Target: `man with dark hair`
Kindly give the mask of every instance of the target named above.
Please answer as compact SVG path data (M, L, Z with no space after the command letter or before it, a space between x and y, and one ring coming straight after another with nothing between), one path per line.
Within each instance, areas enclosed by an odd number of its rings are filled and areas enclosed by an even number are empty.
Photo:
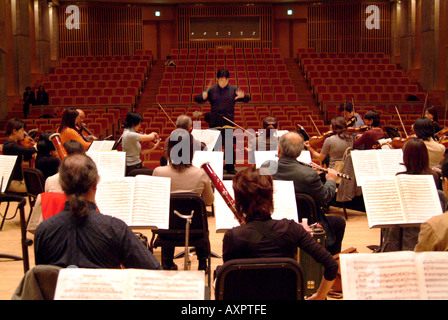
M225 130L232 130L230 129L222 129L223 126L233 126L235 107L235 102L242 102L246 103L250 101L250 96L246 94L241 90L229 83L230 72L226 69L220 69L217 73L217 79L218 83L206 89L194 98L197 103L203 103L209 100L211 107L211 112L205 114L205 121L210 124L210 128L215 128L219 127L221 129L221 133L223 145L230 144L230 141L226 143L227 139L232 139L231 143L233 147L233 131L225 133ZM226 156L226 173L235 174L234 164L235 160L233 155L231 160L229 159L230 155L230 149ZM228 119L233 122L227 121L224 117ZM234 150L232 146L232 151L234 156ZM230 133L232 133L231 138L230 137Z
M340 111L347 122L347 127L360 127L364 125L364 123L360 115L357 112L356 114L354 106L351 102L346 104L342 104L340 107Z
M86 155L77 154L66 157L62 162L60 168L60 180L62 188L67 198L63 211L43 221L37 228L35 235L35 259L36 265L41 264L55 265L65 267L72 265L82 268L122 268L161 269L160 264L150 251L140 242L129 227L122 220L99 213L95 203L96 188L99 181L99 175L94 161Z
M379 114L375 111L370 110L365 113L364 117L364 121L367 126L369 126L369 130L365 131L363 134L355 136L355 140L353 143L353 148L358 149L369 150L373 148L373 146L377 144L378 140L383 138L384 136L383 130L379 126L380 122L380 118Z
M249 140L248 157L249 163L254 164L255 162L255 151L270 151L277 150L278 144L278 138L274 135L277 131L278 125L278 121L276 117L272 116L267 116L263 118L262 123L263 128L260 133L257 137Z

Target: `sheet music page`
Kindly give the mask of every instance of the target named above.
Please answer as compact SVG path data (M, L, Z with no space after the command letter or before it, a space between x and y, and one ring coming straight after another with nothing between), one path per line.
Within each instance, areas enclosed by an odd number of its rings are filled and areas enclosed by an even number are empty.
M312 162L311 154L310 151L306 150L302 150L302 151L299 157L295 158L299 161L308 164Z
M400 194L396 179L395 177L379 177L377 176L366 179L362 188L364 202L365 204L369 227L371 228L377 226L403 223L405 220Z
M134 300L205 300L205 275L203 271L172 271L150 270L145 270L133 269L133 276L130 280L129 284L130 288L130 292L129 299Z
M342 286L344 294L344 300L399 300L408 299L412 300L421 299L420 285L414 258L414 252L410 251L393 252L369 254L341 254L340 259Z
M127 224L130 225L131 221L134 193L134 177L121 177L123 178L105 179L101 179L98 184L95 198L99 211L103 214L113 216L122 220Z
M1 192L5 192L16 161L18 156L16 155L0 155L0 182L2 179Z
M207 147L207 151L213 151L214 148L220 136L220 131L218 130L208 129L204 130L198 129L193 129L191 133L195 139L199 141L204 143Z
M135 178L135 187L132 219L131 224L133 226L153 226L162 229L169 229L169 223L170 190L171 178L145 175L137 175Z
M402 175L397 175L396 177L398 181L399 191L402 197L406 221L408 223L423 223L433 216L442 214L443 213L433 175Z
M105 179L117 177L125 177L126 157L126 153L121 151L117 151L90 151L86 154L93 159L97 166L98 172L101 178Z
M54 300L122 300L128 297L127 281L128 273L131 269L127 270L113 269L94 269L72 268L60 269L58 277Z
M55 300L181 300L204 300L205 296L205 276L203 271L168 271L136 269L98 269L69 268L60 270L55 293Z
M278 152L277 150L273 151L256 151L258 150L254 151L255 162L256 168L260 168L263 163L270 160L274 161L278 161Z
M223 177L223 167L222 162L223 164L224 153L221 151L195 151L192 161L193 166L200 168L202 164L203 164L209 161L210 165L217 175L222 181Z
M93 140L88 150L89 152L92 151L111 151L115 143L115 141L111 140Z
M403 160L402 149L380 149L378 150L352 150L350 154L352 159L356 180L358 186L363 186L365 179L374 176L395 176L397 172L402 172L406 170L404 166L400 164Z
M293 183L292 181L288 181L274 180L274 193L273 197L274 203L274 211L271 218L279 220L285 218L298 222L298 216ZM215 208L216 230L218 232L223 232L239 225L239 224L234 215L220 194L215 197ZM234 191L232 187L232 180L224 180L223 184L233 199L234 197Z
M416 254L416 265L422 277L422 281L419 283L422 285L423 299L432 300L448 300L448 252L420 252Z

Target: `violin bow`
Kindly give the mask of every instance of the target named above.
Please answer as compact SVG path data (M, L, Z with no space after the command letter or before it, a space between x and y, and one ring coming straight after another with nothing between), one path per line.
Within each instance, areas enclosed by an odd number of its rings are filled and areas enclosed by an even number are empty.
M404 131L406 135L407 138L408 136L408 135L406 131L405 127L403 123L399 112L397 106L395 106L396 111L398 115L400 121Z
M254 137L255 137L255 135L249 131L242 127L237 124L224 116L223 117L223 118L231 123L237 127L241 129L245 132L246 132L250 134Z
M428 93L427 91L424 104L422 113L422 117L424 117L424 115L427 103Z
M321 134L319 130L312 117L311 116L310 114L309 116L314 126L317 131L319 136L321 136Z
M161 109L163 111L166 116L171 122L176 129L177 126L176 125L169 116L160 104L158 104L160 110Z
M448 99L447 97L445 108L444 122L444 126L445 128L446 118L448 106Z

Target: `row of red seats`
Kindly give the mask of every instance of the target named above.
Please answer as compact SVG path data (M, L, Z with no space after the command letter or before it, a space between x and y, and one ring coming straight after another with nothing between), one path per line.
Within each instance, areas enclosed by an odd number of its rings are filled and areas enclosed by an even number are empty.
M362 86L358 85L318 85L320 86L315 86L316 92L321 93L319 94L326 93L384 93L382 92L391 93L398 93L415 94L419 93L417 85L399 85L395 86L373 85L375 86L367 85Z
M136 96L129 96L126 95L122 96L78 96L74 97L70 96L59 97L57 96L49 98L51 105L56 106L61 106L65 107L74 106L78 107L87 106L112 106L127 105L131 105L135 104Z
M113 74L106 73L102 74L69 74L71 75L65 74L51 74L47 76L48 82L58 82L56 81L65 82L76 82L81 81L79 82L96 81L108 81L112 80L116 81L125 80L133 80L142 81L142 75L138 73L119 73Z
M132 96L137 96L139 93L139 87L133 87L119 86L117 87L107 87L103 88L93 87L82 88L60 89L50 89L46 90L51 100L53 96L54 97L70 97L85 96L83 97L92 96L125 96L123 95Z
M250 85L246 84L246 85L239 84L238 88L242 90L246 93L266 93L270 92L275 93L291 93L295 92L295 87L292 85ZM160 86L158 94L185 94L196 95L200 94L204 90L204 86Z
M364 71L313 71L308 73L308 78L312 79L315 78L360 78L358 77L367 78L379 78L400 77L404 76L403 70L388 71L366 70Z
M106 68L99 67L95 68L58 68L55 70L55 74L68 74L66 75L75 74L102 74L106 73L111 74L131 73L145 74L147 71L147 67L108 67Z
M115 88L119 87L126 88L139 88L142 83L138 80L112 80L106 81L101 80L97 81L74 81L76 82L68 81L55 81L53 82L49 81L45 81L41 84L47 89L70 89L75 88L79 89L88 88Z
M64 58L66 62L83 62L88 61L86 62L95 61L122 61L141 60L145 60L150 61L152 58L152 52L150 51L142 52L137 50L135 55L116 55L94 56L68 56Z
M358 59L367 58L371 59L372 58L377 58L381 59L385 58L389 58L387 55L381 52L362 52L340 53L335 53L319 52L321 53L311 52L315 49L310 49L311 51L306 52L299 49L297 53L297 56L300 60L308 58L321 58L319 59L328 58L347 58L351 59L353 58Z
M325 86L334 85L350 85L371 86L380 85L384 86L407 85L411 84L410 78L406 77L395 77L379 78L373 77L367 78L363 78L314 78L310 81L312 86L327 85Z
M401 103L407 101L410 95L406 93L375 93L318 93L318 100L323 103L330 102L338 102L351 101L352 97L356 103L366 103L370 102L374 103L379 102L390 102ZM418 93L414 95L422 102L425 98L425 93Z
M86 61L80 62L76 61L70 62L61 62L60 68L74 68L72 69L81 68L106 68L111 67L115 68L122 67L149 67L149 61L145 60L118 61L112 60L114 61Z
M398 67L394 64L382 64L380 63L376 64L370 63L372 64L314 64L307 64L302 67L305 72L318 71L363 71L367 70L388 71L396 71Z

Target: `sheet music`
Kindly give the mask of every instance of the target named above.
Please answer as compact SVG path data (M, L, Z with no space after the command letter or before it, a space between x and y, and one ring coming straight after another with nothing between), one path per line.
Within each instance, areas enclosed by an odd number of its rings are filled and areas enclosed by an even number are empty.
M366 179L362 188L367 217L370 228L375 227L391 225L420 224L426 221L433 216L442 214L442 209L433 176L431 175L403 175L405 174L392 177L371 177Z
M202 164L203 164L209 161L210 165L217 175L222 181L223 177L223 161L224 153L221 151L212 151L214 152L206 151L196 151L192 160L193 167L194 166L200 168Z
M403 156L402 149L379 149L377 150L352 150L350 154L352 159L356 180L358 186L363 186L366 178L374 176L382 176L386 177L390 176L394 176L399 172L403 172L406 170L405 166L401 164L403 161Z
M136 269L96 269L68 268L60 270L55 293L55 300L176 300L180 299L185 300L203 300L205 297L204 272L200 271L168 271Z
M263 163L270 160L274 161L278 161L278 151L276 150L274 151L254 151L255 162L256 168L260 168ZM303 150L300 155L297 159L298 161L306 163L310 163L312 162L311 155L310 151L306 150Z
M218 130L208 129L204 130L198 129L193 129L191 133L194 138L199 141L205 143L206 147L207 147L207 151L213 151L214 148L220 136L220 131Z
M142 175L137 175L135 178L135 186L133 212L131 224L133 226L154 226L160 229L169 229L169 215L170 193L170 188L171 178Z
M351 300L397 300L402 299L425 300L446 300L448 296L448 252L423 252L400 251L395 252L368 254L340 254L341 276L344 299Z
M272 215L273 219L281 219L286 218L298 222L298 216L295 198L294 187L292 181L288 181L274 180L274 193L273 197L274 203L274 211ZM233 228L239 226L239 224L234 215L225 202L221 195L215 196L215 208L216 230L217 232L221 231L222 232ZM232 187L232 180L224 180L223 184L233 199L234 197L234 191Z
M1 191L2 193L6 191L7 186L15 164L18 156L16 155L0 155L0 180L2 180Z
M126 168L126 153L121 151L117 151L88 151L86 154L93 159L97 166L98 172L101 178L103 179L119 177L124 177Z
M340 255L342 286L344 294L344 299L349 300L402 300L409 299L413 300L420 299L421 295L419 283L419 279L415 266L414 253L410 251L400 251L395 252L368 254L344 254Z
M100 180L97 189L95 200L99 210L103 214L113 216L124 221L126 224L130 225L132 216L132 206L134 195L134 177L125 177L121 178L117 178L108 180Z
M89 152L92 151L110 151L112 150L115 143L115 141L111 140L93 140L88 150Z

